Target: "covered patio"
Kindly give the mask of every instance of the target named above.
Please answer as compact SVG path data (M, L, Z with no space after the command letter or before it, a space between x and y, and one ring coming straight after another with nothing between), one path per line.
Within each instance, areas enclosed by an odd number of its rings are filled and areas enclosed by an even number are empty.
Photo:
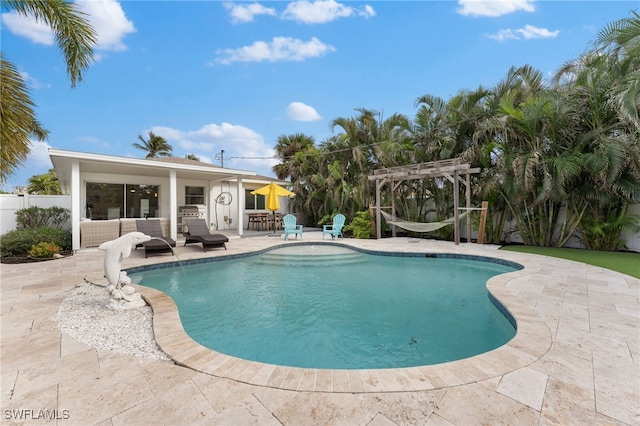
M214 216L218 196L224 192L231 194L232 202L228 215L237 227L237 235L242 235L244 227L245 194L243 179L255 177L256 173L252 171L230 169L185 159L175 158L157 158L153 159L120 157L115 156L49 149L49 154L56 171L63 193L71 195L71 224L73 237L72 246L73 250L79 250L81 246L80 223L91 219L91 209L95 201L100 203L100 193L91 196L89 185L95 186L99 190L106 185L114 186L124 193L122 197L128 197L129 189L134 194L150 187L151 193L132 198L131 207L125 205L129 198L125 198L124 204L114 204L102 221L107 220L131 219L148 217L165 219L168 223L168 235L175 240L180 232L180 206L186 204L202 204L206 212L208 224L218 223L218 218ZM189 192L198 189L197 194Z

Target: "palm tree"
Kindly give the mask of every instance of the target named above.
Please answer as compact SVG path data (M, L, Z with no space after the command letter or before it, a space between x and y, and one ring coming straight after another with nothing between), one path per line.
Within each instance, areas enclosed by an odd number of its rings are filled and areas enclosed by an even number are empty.
M0 120L1 153L0 183L4 183L8 177L23 163L30 151L30 138L46 140L47 132L38 121L34 109L35 105L29 95L25 82L12 63L4 58L0 52ZM83 79L83 73L93 60L93 47L96 42L96 34L75 3L59 0L38 1L22 0L3 0L2 5L3 9L11 9L24 16L33 17L38 21L47 24L53 31L58 45L64 55L72 88Z
M200 161L200 159L197 155L193 154L186 154L185 156L185 160L186 159L197 161Z
M631 43L624 50L625 40L632 39L631 33L624 36L627 20L616 21L600 33L598 50L587 52L575 60L567 62L555 76L555 80L568 82L565 87L571 99L584 113L580 115L583 168L577 190L571 193L573 198L579 198L587 205L585 214L580 221L580 239L586 247L610 250L618 250L621 230L633 228L637 219L627 214L629 204L640 200L640 150L637 143L640 136L638 116L638 95L640 74L636 70L640 64L636 55L625 56L635 49ZM635 14L635 38L640 37L640 19ZM633 24L629 22L628 30L634 29ZM640 54L636 45L635 52Z
M282 135L278 137L277 144L275 148L276 156L281 162L272 168L278 179L289 179L296 180L301 178L299 157L295 157L299 153L303 154L310 149L315 148L315 142L313 137L305 135L302 132L290 135Z
M599 33L595 44L600 53L604 52L617 60L620 69L624 70L624 74L612 88L613 100L619 108L620 114L637 128L640 128L640 14L632 10L633 17L618 20L608 25Z
M140 149L147 152L146 158L171 157L172 155L172 147L163 137L155 135L152 131L148 131L148 140L145 140L142 135L138 135L138 139L143 143L133 143L133 146L138 149Z
M35 175L29 178L29 184L26 191L30 194L47 195L59 195L62 193L55 169L49 169L46 174Z

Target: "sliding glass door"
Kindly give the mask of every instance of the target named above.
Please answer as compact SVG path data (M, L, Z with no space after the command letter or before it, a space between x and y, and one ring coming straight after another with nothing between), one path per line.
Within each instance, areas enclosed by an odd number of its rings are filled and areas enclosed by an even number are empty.
M95 220L101 220L125 218L135 218L158 217L158 185L119 184L99 183L86 183L86 217Z

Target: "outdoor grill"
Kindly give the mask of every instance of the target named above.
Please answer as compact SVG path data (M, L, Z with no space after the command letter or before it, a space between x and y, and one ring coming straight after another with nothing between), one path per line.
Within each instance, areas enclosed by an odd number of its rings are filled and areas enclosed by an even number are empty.
M184 227L187 226L185 220L189 218L196 218L205 219L206 213L206 206L198 204L196 205L189 205L179 206L178 211L178 232L182 232L185 231Z

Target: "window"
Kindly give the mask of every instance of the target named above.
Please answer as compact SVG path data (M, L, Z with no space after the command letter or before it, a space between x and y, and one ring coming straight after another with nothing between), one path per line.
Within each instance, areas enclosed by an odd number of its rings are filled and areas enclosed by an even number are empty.
M251 194L252 189L245 189L245 210L261 210L265 209L266 196L262 195L255 195Z
M136 218L157 217L158 213L158 185L152 185L114 184L102 183L86 183L86 217L95 220L102 220L124 218Z
M185 204L189 205L194 204L198 204L205 205L205 188L203 187L185 186Z

